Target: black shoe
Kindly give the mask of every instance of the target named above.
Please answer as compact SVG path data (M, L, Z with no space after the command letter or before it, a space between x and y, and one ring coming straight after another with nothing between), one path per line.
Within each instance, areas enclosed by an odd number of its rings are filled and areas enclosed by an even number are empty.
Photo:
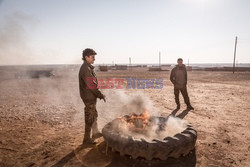
M97 144L97 141L96 143L94 139L84 139L83 141L83 145L93 145Z
M194 108L190 105L188 105L187 108L187 110L194 110Z
M181 104L177 105L176 110L179 110L180 109L180 105Z
M102 137L103 136L102 133L98 132L92 135L92 139L96 139Z

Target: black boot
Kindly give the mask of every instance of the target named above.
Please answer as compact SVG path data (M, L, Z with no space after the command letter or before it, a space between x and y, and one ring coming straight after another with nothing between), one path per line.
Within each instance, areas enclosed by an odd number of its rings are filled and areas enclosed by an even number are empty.
M83 140L83 144L86 145L94 145L98 143L94 141L96 140L88 138L84 138Z
M102 135L100 131L98 129L97 121L95 121L92 126L92 139L96 139L102 137Z
M85 132L83 142L83 144L89 145L90 144L96 144L96 142L94 141L95 140L90 138L91 130L91 126L89 124L85 124Z

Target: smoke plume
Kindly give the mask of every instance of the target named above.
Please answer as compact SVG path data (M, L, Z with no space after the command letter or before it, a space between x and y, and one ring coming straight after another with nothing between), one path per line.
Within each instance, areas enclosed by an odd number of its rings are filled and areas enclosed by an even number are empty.
M136 114L138 115L146 111L149 112L150 116L160 116L160 111L156 108L151 100L144 94L140 92L133 93L127 94L123 91L118 91L110 90L105 92L108 98L106 103L98 103L99 118L98 119L101 124L102 128L106 123L111 121L121 116L128 115ZM166 125L163 131L159 131L158 122L159 124L159 119L154 119L154 121L151 125L147 127L147 131L143 134L131 132L127 124L122 124L125 126L113 125L116 127L120 128L119 131L127 135L130 135L137 139L143 138L147 140L162 139L168 136L173 136L178 133L182 132L187 126L187 122L181 119L171 116L166 119L165 125Z
M34 28L37 22L37 20L32 16L25 14L21 12L15 12L14 14L8 15L5 16L3 21L0 25L0 61L1 65L12 64L14 65L19 64L28 64L33 58L34 60L34 53L32 50L32 48L29 43L29 34Z

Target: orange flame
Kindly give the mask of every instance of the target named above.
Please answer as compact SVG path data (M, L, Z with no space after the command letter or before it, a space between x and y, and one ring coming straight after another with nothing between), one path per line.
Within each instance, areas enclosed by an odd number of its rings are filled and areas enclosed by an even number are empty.
M123 122L121 123L126 123L129 129L135 131L140 131L145 129L145 128L148 124L150 117L150 116L149 112L145 110L144 112L139 115L133 114L128 118L123 117L119 117L119 119Z

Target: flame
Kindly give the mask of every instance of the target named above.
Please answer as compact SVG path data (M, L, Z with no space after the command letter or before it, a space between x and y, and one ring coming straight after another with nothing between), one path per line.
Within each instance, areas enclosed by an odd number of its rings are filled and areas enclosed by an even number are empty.
M135 114L133 114L128 118L123 117L119 117L119 118L121 122L126 124L129 129L133 131L140 131L144 130L147 126L149 122L150 116L149 112L146 109L144 112L139 115Z

